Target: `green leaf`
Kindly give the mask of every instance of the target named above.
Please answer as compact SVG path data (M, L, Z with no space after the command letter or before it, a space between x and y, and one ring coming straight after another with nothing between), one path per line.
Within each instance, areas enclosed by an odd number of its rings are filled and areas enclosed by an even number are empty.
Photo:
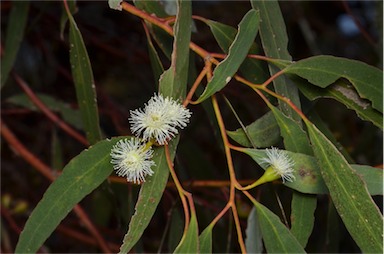
M29 218L21 234L15 250L16 253L35 253L69 212L71 211L74 206L95 189L111 174L113 168L110 162L110 150L117 141L126 137L120 137L109 140L104 140L92 146L82 152L68 163L64 168L62 174L49 186L42 199L35 208Z
M10 13L9 17L5 40L5 45L3 54L1 60L1 67L0 84L1 88L3 87L8 78L9 74L16 59L17 55L21 42L23 38L25 26L27 21L29 8L29 1L12 1L12 9Z
M246 249L248 253L262 253L263 249L262 236L259 222L257 216L255 207L253 207L250 213L247 221L246 236L245 243Z
M294 193L297 195L293 195L291 206L292 213L291 214L291 232L295 237L300 244L305 247L307 245L308 239L312 232L314 225L314 213L316 208L317 200L316 196L314 195L299 193Z
M284 185L302 193L313 194L327 194L328 192L327 186L322 178L321 171L316 161L315 157L299 153L294 153L289 151L281 150L282 154L283 152L295 162L293 175L295 176L295 181L291 182L285 182ZM383 170L367 166L352 165L353 169L357 171L367 185L371 195L382 195L383 190L379 188L383 185L379 180L383 175ZM262 164L262 159L266 157L266 153L264 149L258 149L244 148L240 151L247 154L260 165L263 165L262 167L265 171L266 167Z
M228 136L241 145L247 147L252 147L252 143L257 147L267 147L271 146L275 144L279 141L280 137L280 131L274 116L272 112L270 111L249 125L245 127L248 137L242 128L240 128L234 131L227 131ZM252 141L250 143L249 137Z
M168 250L169 252L173 252L175 250L179 243L182 237L184 228L184 217L182 213L184 211L179 211L177 206L172 206L172 212L169 230L168 235Z
M383 87L382 83L383 79L383 75L382 71L374 67L358 61L344 58L322 55L324 56L316 56L301 60L287 67L283 72L294 74L306 79L313 84L322 88L324 88L335 82L338 78L343 78L347 79L354 85L361 98L369 99L372 103L373 108L383 113Z
M226 25L212 20L202 19L210 28L215 38L223 52L227 54L231 45L236 37L236 29L231 26ZM239 68L240 72L243 73L244 77L248 80L255 83L262 83L268 78L266 69L265 65L262 61L250 58L246 58L243 62ZM253 43L249 50L249 54L260 54L259 49L255 42Z
M76 94L87 138L90 144L94 144L101 139L101 133L99 125L99 120L95 87L92 70L90 62L85 45L80 32L71 14L67 11L70 25L69 33L70 51L70 60L73 77L76 89Z
M150 36L146 33L148 46L149 56L153 72L155 81L158 82L161 76L164 72L164 68L157 52L153 44Z
M198 237L198 226L196 218L196 214L192 213L190 223L186 233L182 238L179 244L176 248L174 252L175 253L198 253L199 248Z
M199 238L199 243L200 253L212 253L212 235L213 225L209 224L200 235Z
M258 221L259 221L265 247L268 253L305 253L303 248L296 239L287 228L274 213L258 202L254 202L255 207L257 212Z
M361 119L371 122L381 129L383 128L383 118L382 113L372 108L372 106L370 102L364 99L360 98L356 91L352 86L347 84L345 81L341 80L336 81L335 83L324 88L317 87L312 85L308 82L301 80L293 79L298 86L300 90L308 99L313 100L320 98L331 98L336 100L340 102L350 109L354 110Z
M220 90L228 84L232 77L237 71L243 61L246 57L252 44L253 43L257 33L259 24L259 13L254 10L250 10L243 18L239 25L238 32L235 39L229 48L229 52L227 57L215 68L212 79L211 79L203 93L196 102L201 102L208 98L216 92Z
M45 94L36 93L36 95L47 107L53 111L60 113L63 120L79 129L83 129L82 125L81 116L79 111L70 107L70 105L64 102ZM19 94L11 97L6 99L6 101L16 105L22 106L31 110L40 111L33 103L29 98L29 97L24 94Z
M367 191L367 188L361 178L359 177L337 149L312 123L306 122L311 141L313 145L315 156L317 157L322 176L329 190L332 199L339 214L352 237L363 252L374 253L383 253L383 247L382 228L383 222L382 215Z
M377 168L365 165L359 165L353 164L355 165L351 165L351 166L356 172L364 181L367 186L368 192L372 195L383 195L383 169L379 168Z
M60 19L60 37L63 41L64 39L64 29L65 31L66 24L68 20L68 16L66 12L66 10L63 5L63 12ZM73 15L78 11L76 3L77 3L76 0L72 1L67 1L68 6L71 13Z
M147 179L145 183L141 187L138 199L135 208L135 213L132 217L129 225L129 229L127 233L124 237L123 243L120 248L120 253L128 253L140 238L148 225L156 210L157 206L160 201L168 179L169 173L164 147L156 147L154 153L153 160L157 166L151 168L154 170L154 175ZM174 158L178 139L174 139L170 142L169 147L172 159Z
M260 11L260 35L265 55L272 58L283 60L290 60L292 59L287 49L288 47L288 40L285 23L277 0L252 0L251 3L253 8ZM297 87L285 76L281 76L273 80L275 92L288 98L300 109L301 109L300 101ZM297 121L300 121L300 119L293 109L292 109L283 102L279 100L279 109L286 115ZM271 76L280 70L276 66L269 64L269 69Z
M305 132L298 123L285 115L279 110L275 107L271 105L268 105L273 113L278 124L284 140L285 147L291 151L303 153L308 154L312 153L311 145L310 147L309 141Z
M164 82L165 86L160 88L164 96L171 96L176 99L182 100L185 96L188 78L189 60L189 47L191 32L191 1L178 1L178 5L177 11L176 22L174 26L174 33L175 37L173 46L172 59L171 67L163 74L162 79L168 79Z

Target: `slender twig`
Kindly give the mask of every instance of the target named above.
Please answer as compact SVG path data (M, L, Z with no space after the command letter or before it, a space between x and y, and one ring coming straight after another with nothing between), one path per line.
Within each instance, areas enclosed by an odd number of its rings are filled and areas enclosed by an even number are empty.
M182 186L181 185L179 180L174 170L173 163L170 155L169 146L165 144L164 148L166 156L166 158L169 170L179 194L183 206L185 218L185 222L184 233L185 234L189 226L190 219L190 215L187 202L185 195L185 192Z
M225 155L226 153L227 162L230 178L231 183L230 188L230 193L229 202L231 206L234 220L235 220L235 224L240 248L243 253L247 253L242 235L242 232L240 223L235 202L235 186L238 185L233 164L230 147L228 145L229 143L223 119L220 110L215 94L212 98L213 107L214 109L220 130L224 145Z

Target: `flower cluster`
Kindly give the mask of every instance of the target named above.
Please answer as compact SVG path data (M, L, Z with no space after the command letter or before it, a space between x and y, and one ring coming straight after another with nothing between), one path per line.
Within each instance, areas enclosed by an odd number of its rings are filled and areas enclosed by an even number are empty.
M191 112L176 101L168 97L165 98L161 95L154 95L145 106L144 110L138 109L130 111L131 117L128 119L131 124L131 131L137 136L143 135L143 139L146 140L155 139L158 144L163 145L168 143L168 141L178 133L177 127L183 129L187 124L191 115Z
M268 167L265 173L266 174L270 173L268 171L272 172L275 177L281 177L284 183L286 181L292 182L295 180L295 176L293 174L294 170L293 169L294 163L289 156L278 149L274 147L270 148L272 149L266 149L266 153L267 157L262 159L262 164Z
M127 180L136 183L145 182L145 176L155 173L150 168L156 164L152 161L153 151L151 146L155 141L160 145L164 145L178 133L178 128L183 129L187 124L192 113L178 102L168 97L164 98L161 94L155 94L148 102L143 109L138 109L131 111L129 121L131 125L131 131L136 137L129 139L120 140L111 150L111 163L119 176L126 176Z

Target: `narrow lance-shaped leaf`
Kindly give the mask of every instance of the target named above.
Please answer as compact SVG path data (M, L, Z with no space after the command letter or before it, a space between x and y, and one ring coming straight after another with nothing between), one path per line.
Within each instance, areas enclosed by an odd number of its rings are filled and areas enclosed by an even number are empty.
M174 32L175 36L173 46L172 58L171 67L163 74L162 79L167 79L167 82L163 82L160 84L165 84L165 86L160 88L163 95L166 96L171 96L175 98L180 100L184 99L186 92L186 88L188 79L189 57L189 47L191 32L191 2L186 0L182 1L178 1L177 10L176 22L174 26Z
M265 246L268 253L305 253L303 248L289 230L280 220L276 215L264 206L258 202L254 202L257 213L258 220L260 224L260 228L262 233Z
M101 133L99 125L99 120L95 87L91 65L85 45L80 32L71 14L67 10L70 26L69 32L70 52L70 58L72 73L75 85L77 98L83 121L84 127L88 141L93 144L101 139Z
M200 253L212 253L212 236L213 224L212 226L211 224L207 226L200 235L199 238L199 243Z
M265 55L271 58L290 61L292 58L288 51L288 40L285 23L277 0L252 0L251 3L253 8L260 11L260 35ZM297 87L284 76L280 76L273 81L275 92L288 98L300 109L301 108L298 91ZM300 121L300 119L291 108L281 101L279 101L279 108L282 112L296 121ZM271 76L280 70L275 66L269 63L269 69Z
M29 218L21 234L15 250L16 253L34 253L38 250L59 224L72 209L77 204L86 196L100 185L111 173L113 168L110 162L110 150L116 142L125 137L120 137L109 140L105 140L98 143L81 153L73 159L65 166L61 175L49 186L42 199L35 208Z
M2 58L1 59L1 64L0 87L3 87L8 77L16 58L22 39L23 39L24 31L28 16L29 5L29 1L12 1L12 9L10 13L8 23L5 40L5 46Z
M120 248L120 253L128 253L141 237L156 210L157 206L160 201L168 179L169 172L165 154L164 147L160 147L155 149L153 160L157 166L151 168L154 172L154 174L146 179L146 182L142 185L136 205L135 209L135 213L132 217L129 225L129 229L124 238L123 243ZM172 140L169 147L172 159L174 158L176 147L178 140Z
M189 226L187 231L185 235L184 235L179 244L176 248L174 252L175 253L198 253L199 248L198 235L198 226L196 216L194 213L192 213Z
M247 55L252 44L253 43L257 33L259 24L259 13L254 10L250 10L243 18L239 24L238 32L229 50L228 56L215 68L212 79L211 79L203 93L196 102L201 102L208 98L215 93L220 90L228 84L234 74L235 74Z
M247 252L250 253L262 253L263 249L262 236L260 226L260 224L258 220L255 207L253 207L248 217L247 223L246 234L245 244Z
M361 97L370 100L372 103L373 108L383 113L383 87L382 83L383 79L383 71L359 61L337 57L331 56L315 56L301 60L287 67L284 71L286 73L290 73L295 74L306 79L314 85L324 88L335 82L337 79L342 78L348 79L356 89Z
M371 198L364 183L347 162L343 156L331 142L310 122L306 122L310 137L314 150L315 155L318 159L319 166L324 180L328 188L335 206L347 229L351 235L363 252L372 253L383 253L383 247L382 228L383 222L382 215Z
M203 19L203 20L210 28L216 40L223 52L227 54L231 45L235 39L237 30L233 27L211 20ZM242 74L247 79L252 82L257 83L262 83L268 78L267 74L266 65L263 61L251 58L245 58L239 69ZM256 43L253 43L250 48L249 54L260 54L260 51Z

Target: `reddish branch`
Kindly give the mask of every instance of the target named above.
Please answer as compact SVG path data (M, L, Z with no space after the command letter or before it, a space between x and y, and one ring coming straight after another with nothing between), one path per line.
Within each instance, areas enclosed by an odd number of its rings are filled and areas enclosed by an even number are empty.
M27 162L35 168L42 174L51 181L55 181L55 177L53 176L51 168L48 166L33 154L22 144L8 127L4 124L2 119L0 119L1 135L8 143L18 155L19 155ZM75 214L76 213L80 220L85 226L92 235L97 241L101 249L106 253L111 253L111 252L108 246L101 235L93 224L90 220L88 216L80 206L79 204L74 207Z
M57 125L63 130L71 136L83 144L87 146L89 145L88 141L80 134L71 127L66 123L63 121L46 106L36 95L29 87L27 83L16 74L12 73L14 74L12 75L16 82L23 90L26 94L31 100L35 106L39 108L49 119Z

